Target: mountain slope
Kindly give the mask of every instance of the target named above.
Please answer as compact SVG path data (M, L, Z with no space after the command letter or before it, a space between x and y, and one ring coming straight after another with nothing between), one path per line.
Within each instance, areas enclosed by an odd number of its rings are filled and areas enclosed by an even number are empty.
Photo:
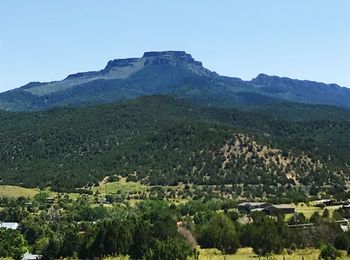
M328 84L304 80L296 80L284 77L270 76L263 74L259 74L256 78L252 79L251 83L256 85L256 86L261 92L274 97L288 100L296 102L315 104L335 105L343 107L349 107L350 99L350 93L349 89L343 88L335 84Z
M280 189L288 189L287 185L308 187L312 184L328 192L334 184L345 185L349 175L350 127L349 121L312 121L290 122L279 118L253 112L245 112L229 109L205 108L188 104L184 101L164 96L150 96L120 104L101 105L81 108L62 108L46 111L27 113L0 112L0 141L2 145L0 152L0 178L2 183L30 186L50 186L55 189L80 187L92 184L110 175L120 175L149 184L175 185L180 182L207 185L229 184L236 185L255 185L271 193L276 192L269 185L282 185Z
M339 86L307 81L292 80L287 78L272 77L262 74L251 81L244 81L238 78L223 77L203 67L201 62L194 60L191 55L180 51L166 51L164 52L147 52L140 58L135 58L111 60L104 69L98 71L78 73L70 75L65 80L45 83L33 82L20 88L8 91L0 94L0 109L14 111L28 111L44 109L60 106L77 106L122 101L148 95L165 94L182 98L205 106L230 107L273 104L285 100L313 104L324 104L350 108L350 90Z

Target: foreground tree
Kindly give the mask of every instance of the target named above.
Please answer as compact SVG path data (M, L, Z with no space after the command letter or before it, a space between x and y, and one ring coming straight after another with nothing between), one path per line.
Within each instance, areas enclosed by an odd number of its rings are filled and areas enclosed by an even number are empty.
M149 247L146 254L144 258L147 259L161 260L165 259L172 260L184 260L188 259L189 256L193 255L194 251L191 248L181 237L177 236L175 237L170 239L164 240L156 240L151 247Z
M340 252L334 248L331 244L329 244L323 248L322 249L319 258L321 259L330 260L334 260L338 257L340 256Z
M18 259L22 259L23 254L26 252L27 248L27 242L24 238L22 234L17 230L7 229L0 228L0 258L5 257L10 257L17 260Z
M274 220L265 216L258 216L255 220L254 226L255 228L253 232L252 238L252 242L251 246L253 247L253 251L260 256L261 255L268 255L272 253L277 253L275 254L281 253L285 245L285 240L282 234L283 226L280 227L277 225L283 222L277 222Z
M234 224L230 218L225 214L216 214L211 218L209 222L200 228L198 232L198 241L201 246L207 248L214 247L220 250L224 253L229 254L235 253L239 246L239 241L237 233Z

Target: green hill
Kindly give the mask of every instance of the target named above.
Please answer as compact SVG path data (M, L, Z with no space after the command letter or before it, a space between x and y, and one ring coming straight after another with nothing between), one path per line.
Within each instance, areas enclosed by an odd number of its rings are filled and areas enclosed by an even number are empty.
M350 171L350 122L345 120L324 120L303 116L301 121L288 121L279 117L280 109L269 107L270 114L239 110L201 107L189 104L184 101L165 96L152 96L121 103L78 108L61 108L45 111L26 113L0 112L0 141L2 145L0 155L0 179L3 184L19 184L23 186L50 186L54 189L73 188L89 186L107 176L121 175L146 184L158 185L176 185L180 183L192 183L200 185L249 185L272 194L277 193L277 189L286 190L290 187L305 187L307 191L312 186L330 193L334 193L334 184L340 185L343 190ZM308 106L304 109L318 111L326 108ZM309 115L318 115L315 111Z

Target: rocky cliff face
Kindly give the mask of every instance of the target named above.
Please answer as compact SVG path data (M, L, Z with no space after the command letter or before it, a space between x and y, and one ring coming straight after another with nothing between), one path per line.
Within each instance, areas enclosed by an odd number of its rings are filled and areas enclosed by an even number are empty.
M129 58L125 59L115 59L108 62L104 70L102 71L106 72L109 71L114 68L118 68L122 67L133 66L133 64L139 60L139 58Z
M143 56L146 60L145 64L159 65L164 64L171 64L175 65L181 63L187 63L202 67L202 63L200 61L196 61L191 55L183 51L163 51L161 52L145 52Z

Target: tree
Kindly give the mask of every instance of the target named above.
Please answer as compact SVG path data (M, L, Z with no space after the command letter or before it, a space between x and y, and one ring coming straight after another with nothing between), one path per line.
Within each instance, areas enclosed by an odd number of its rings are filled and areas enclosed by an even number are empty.
M334 248L331 244L328 244L328 245L322 248L319 258L321 259L330 260L334 260L338 257L340 256L340 252Z
M162 259L173 260L184 260L188 259L188 257L193 255L195 253L194 252L191 248L182 238L177 235L177 236L165 240L161 240L157 239L147 250L146 254L144 257L145 259L164 260Z
M112 220L105 220L98 224L98 229L92 248L96 256L119 255L125 255L127 254L132 243L132 224L125 221L120 221L122 220L116 218Z
M151 244L152 238L151 229L152 227L150 222L146 220L139 218L135 220L135 227L133 235L133 242L130 248L128 253L132 259L142 259L144 255L146 255L149 245L150 242Z
M224 214L215 214L210 220L210 221L200 228L198 232L198 241L201 246L209 248L214 247L220 250L224 253L229 253L231 254L236 252L239 246L239 241L237 233L234 224L228 216Z
M321 223L322 220L320 214L316 211L311 215L310 220L310 222L316 224L317 224Z
M0 258L3 257L11 257L17 260L18 259L22 259L23 254L26 252L27 248L27 242L23 236L18 230L6 229L0 228Z
M292 216L289 220L288 223L292 225L299 224L303 224L307 222L307 220L304 214L301 212L302 213L297 213Z
M341 250L346 250L346 252L349 248L349 240L348 236L344 233L339 234L335 239L334 244L334 246L335 248Z
M262 220L253 224L255 227L255 234L253 237L252 246L255 253L259 255L267 255L273 253L281 253L284 247L285 242L283 238L279 229L278 229L276 221L272 220L265 216Z
M330 213L329 215L329 211L326 207L326 209L324 209L322 216L323 219L329 219Z

